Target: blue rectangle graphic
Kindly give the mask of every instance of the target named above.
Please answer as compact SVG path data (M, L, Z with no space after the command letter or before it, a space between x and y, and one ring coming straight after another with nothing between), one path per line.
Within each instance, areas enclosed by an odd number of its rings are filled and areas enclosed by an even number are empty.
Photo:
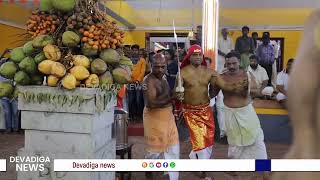
M270 173L271 169L271 160L267 159L265 160L256 160L255 163L255 171L261 172L264 171L269 171Z

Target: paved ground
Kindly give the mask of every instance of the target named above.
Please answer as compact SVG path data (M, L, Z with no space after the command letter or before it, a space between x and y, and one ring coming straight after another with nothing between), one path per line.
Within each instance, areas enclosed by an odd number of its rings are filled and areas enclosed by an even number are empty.
M15 156L18 149L24 147L24 135L18 134L0 134L0 159L6 158L8 162L9 156ZM258 180L263 179L261 174L253 173L240 173L236 176L232 176L226 173L220 172L211 172L207 174L215 180ZM268 143L267 148L268 154L270 158L282 158L287 151L289 146L284 144L278 144ZM144 151L143 137L130 137L129 141L134 144L133 149L133 158L142 159ZM14 164L9 163L7 167L7 173L0 172L0 180L16 180L16 174ZM214 154L215 158L220 159L226 158L227 152L227 145L216 144L214 148ZM181 159L187 159L189 152L191 148L190 143L186 142L181 142ZM199 179L198 174L193 172L184 172L180 174L180 180L195 180ZM133 172L132 180L141 180L145 179L144 173L140 172ZM164 176L160 173L156 173L154 180L164 180L169 179L168 176Z

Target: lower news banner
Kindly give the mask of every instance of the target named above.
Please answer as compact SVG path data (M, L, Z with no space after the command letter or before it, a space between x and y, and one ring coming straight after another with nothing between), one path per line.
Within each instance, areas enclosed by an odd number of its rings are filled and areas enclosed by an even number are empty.
M252 172L256 170L255 164L255 160L222 160L218 159L214 160L187 160L175 159L169 160L145 159L127 160L113 159L54 159L54 171L72 172L83 171L85 172L92 171L100 172L105 171L182 171L222 171L250 171Z

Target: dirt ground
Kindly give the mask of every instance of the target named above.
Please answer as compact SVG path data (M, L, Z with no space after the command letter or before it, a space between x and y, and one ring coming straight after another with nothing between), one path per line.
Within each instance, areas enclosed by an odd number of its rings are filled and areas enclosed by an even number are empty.
M24 134L5 134L1 133L0 136L0 159L7 159L7 163L10 156L15 156L18 149L24 146ZM235 176L231 176L230 174L223 172L209 172L208 176L215 180L258 180L263 179L262 175L258 173L239 173ZM284 144L266 143L269 158L272 159L282 158L287 151L288 151L289 145ZM133 158L139 159L143 159L144 155L144 148L143 137L129 137L129 142L134 144L133 149ZM0 172L0 180L16 180L16 174L14 164L8 163L7 168L7 172ZM222 159L227 158L227 145L224 145L216 143L214 147L214 152L213 156L217 159ZM181 159L187 159L191 148L190 142L180 142L181 150ZM200 179L198 173L192 172L181 172L179 180L195 180ZM144 180L145 177L143 172L132 172L132 180ZM154 180L164 180L169 179L168 176L165 176L160 173L155 173Z

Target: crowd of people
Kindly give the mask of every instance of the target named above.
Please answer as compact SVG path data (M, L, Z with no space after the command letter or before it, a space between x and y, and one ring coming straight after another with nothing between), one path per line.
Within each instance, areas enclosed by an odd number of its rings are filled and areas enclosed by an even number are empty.
M262 42L258 42L258 33L252 33L253 37L249 37L249 28L245 26L242 30L242 36L237 39L234 47L227 29L222 29L218 45L219 58L217 62L217 71L211 70L209 66L211 62L210 58L204 56L201 46L194 44L189 48L187 54L183 56L180 67L181 71L181 79L177 79L178 63L173 50L165 50L156 52L153 56L149 56L149 63L152 69L142 82L147 88L143 90L145 106L143 113L144 134L146 145L146 158L150 159L165 158L179 158L179 139L181 133L178 122L181 118L185 124L192 147L189 157L193 159L210 159L212 155L214 140L226 139L229 146L228 157L235 159L267 159L267 153L264 141L264 136L259 119L252 104L252 98L260 98L275 99L281 102L285 102L287 94L290 69L293 59L289 60L285 69L276 76L276 84L274 88L271 80L273 75L276 51L274 46L270 42L270 32L263 32ZM175 172L169 172L170 179L178 179L179 174ZM177 91L179 85L183 87L184 91ZM203 173L201 177L205 178L207 174ZM149 178L153 173L146 173Z

